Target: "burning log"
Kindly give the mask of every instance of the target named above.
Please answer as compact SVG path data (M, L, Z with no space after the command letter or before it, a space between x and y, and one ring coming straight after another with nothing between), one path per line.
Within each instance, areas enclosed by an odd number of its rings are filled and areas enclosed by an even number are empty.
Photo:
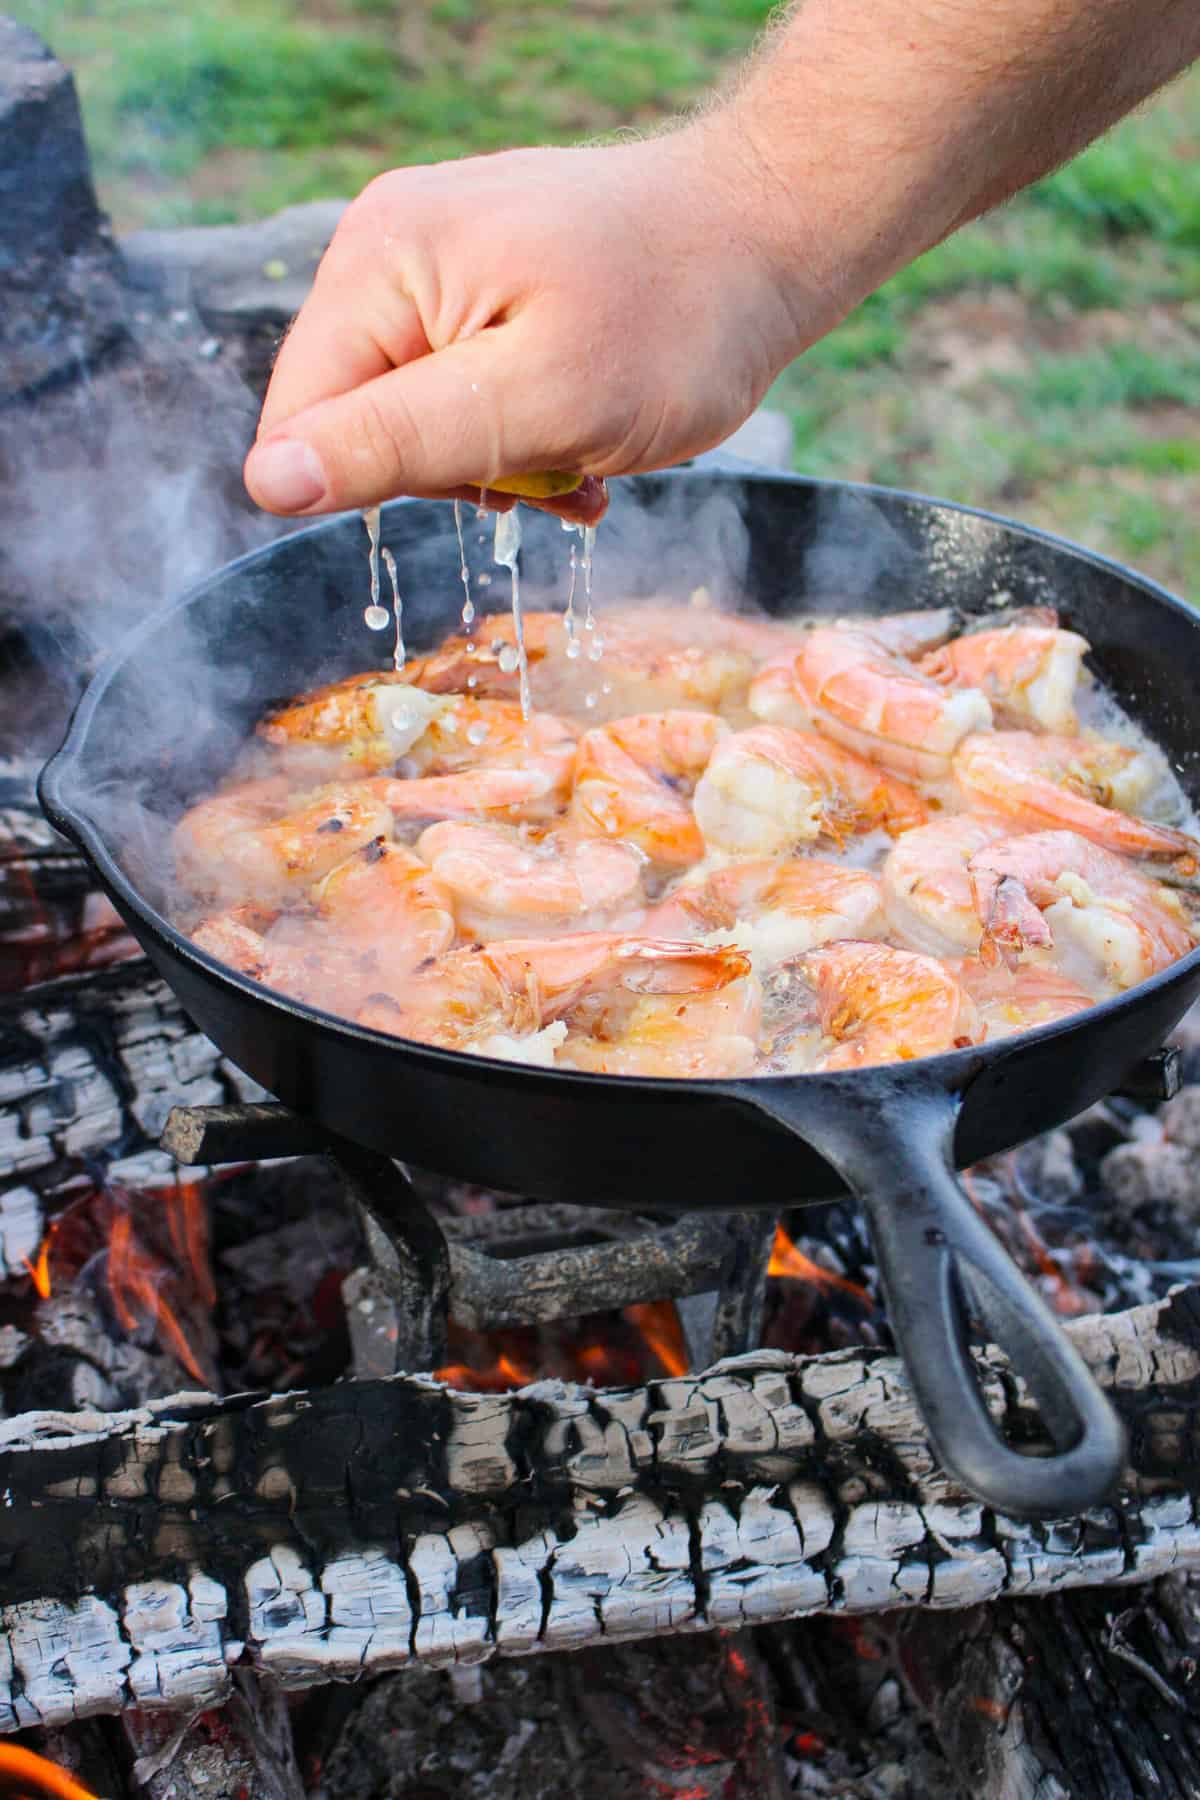
M1200 1318L1195 1289L1158 1304L1076 1322L1073 1339L1131 1427L1131 1466L1113 1503L1079 1518L1029 1526L986 1511L954 1487L935 1461L897 1359L853 1351L808 1358L756 1351L695 1375L607 1393L551 1381L508 1395L453 1394L428 1377L369 1381L263 1401L191 1395L119 1415L32 1414L0 1426L0 1550L8 1570L0 1652L8 1729L129 1706L205 1705L225 1692L231 1666L249 1663L290 1686L357 1677L419 1661L435 1666L831 1611L852 1613L918 1606L956 1608L1081 1585L1143 1581L1200 1562L1200 1464L1195 1447ZM1029 1441L1033 1416L994 1349L979 1358L993 1413L1012 1437Z

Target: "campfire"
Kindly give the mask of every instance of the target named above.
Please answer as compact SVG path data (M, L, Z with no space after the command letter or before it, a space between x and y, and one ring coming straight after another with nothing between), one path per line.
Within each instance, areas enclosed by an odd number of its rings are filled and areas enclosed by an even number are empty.
M1118 1493L1084 1515L1030 1524L980 1506L940 1468L898 1356L862 1216L850 1200L786 1214L656 1212L652 1193L615 1213L468 1186L345 1143L274 1102L203 1036L134 948L78 858L38 815L20 733L7 745L0 823L0 1718L0 1788L61 1795L447 1795L720 1795L1193 1794L1200 1760L1190 1689L1200 1653L1200 1464L1195 1435L1200 1333L1195 1226L1200 1179L1200 1053L1189 1031L1078 1120L970 1172L973 1205L1057 1314L1130 1430L1129 1464ZM2 677L43 684L62 713L84 670L40 651L31 597L5 585ZM977 1359L991 1414L1010 1442L1037 1446L1039 1415L1001 1353L981 1343ZM108 331L103 354L137 359L139 347Z

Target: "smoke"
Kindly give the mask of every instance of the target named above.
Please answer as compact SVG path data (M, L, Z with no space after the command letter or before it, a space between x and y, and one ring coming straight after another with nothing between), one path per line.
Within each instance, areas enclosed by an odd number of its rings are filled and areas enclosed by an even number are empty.
M87 677L139 621L221 564L277 534L282 527L254 510L241 488L240 465L253 434L258 405L233 367L201 352L211 349L198 322L183 312L167 320L131 316L132 341L126 352L95 369L0 411L0 600L11 654L0 651L0 751L12 755L48 754L62 737L71 705Z

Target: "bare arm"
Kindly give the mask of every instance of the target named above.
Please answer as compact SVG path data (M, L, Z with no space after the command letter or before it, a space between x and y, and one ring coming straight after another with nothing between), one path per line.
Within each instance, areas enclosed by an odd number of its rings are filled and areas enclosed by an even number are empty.
M442 495L523 471L561 467L606 475L661 467L719 442L750 413L781 369L900 266L1071 155L1200 54L1198 0L808 0L769 33L730 91L693 120L650 140L601 149L535 150L392 172L371 184L348 211L279 358L245 476L253 497L272 511L315 513L407 493Z

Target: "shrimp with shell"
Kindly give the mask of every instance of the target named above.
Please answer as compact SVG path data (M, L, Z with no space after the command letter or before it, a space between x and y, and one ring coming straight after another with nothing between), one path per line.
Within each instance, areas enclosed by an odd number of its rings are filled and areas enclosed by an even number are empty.
M837 938L867 939L882 936L886 928L881 878L870 872L810 856L783 860L768 859L731 864L708 875L701 883L684 883L647 913L638 928L673 937L718 937L749 953L756 968L767 968Z
M727 737L716 746L694 794L695 822L707 846L730 854L755 857L792 853L796 847L825 837L839 843L880 828L893 835L925 822L925 806L916 792L889 773L813 733L772 726L757 726Z
M1009 1036L1070 1016L1095 1004L1092 992L1052 965L1021 962L1014 970L999 962L989 965L974 957L948 961L944 966L973 1001L982 1020L987 1041Z
M728 727L711 713L681 709L627 717L584 733L578 745L569 815L571 827L578 835L626 840L641 850L652 863L665 867L686 867L704 856L705 841L693 810L691 795Z
M449 896L462 933L485 943L493 939L599 930L626 916L635 921L641 912L641 884L647 858L629 842L577 837L566 831L535 832L527 828L484 823L444 821L426 828L416 846Z
M975 854L968 865L981 925L984 961L1002 960L1011 968L1027 949L1054 946L1058 967L1110 992L1125 990L1174 962L1195 946L1195 930L1181 894L1146 875L1127 860L1071 831L1048 831L995 841Z
M200 802L185 813L175 827L172 843L177 874L194 894L205 899L235 899L249 891L263 905L302 897L314 883L374 839L391 837L393 823L391 811L359 783L329 786L293 805L286 782L269 780L247 784Z
M969 805L1003 815L1027 831L1060 829L1074 832L1106 850L1152 864L1163 878L1189 883L1200 873L1200 843L1180 830L1136 816L1133 810L1163 778L1162 758L1155 752L1098 737L1073 737L1012 731L988 733L966 739L954 757L953 774Z
M1053 733L1071 733L1076 730L1075 695L1088 642L1076 633L1061 629L1053 609L1040 609L1033 617L1025 616L1021 621L960 635L923 657L918 666L921 672L948 687L977 689L987 697L997 726L1034 727Z
M946 815L901 835L889 851L880 873L890 933L914 950L941 956L957 951L977 951L983 934L970 873L971 858L991 843L1012 835L1008 822L995 816L962 813Z
M906 656L885 644L870 628L847 625L817 625L803 636L789 664L772 664L752 681L749 697L750 712L764 721L806 725L860 756L873 759L898 774L933 782L948 775L952 754L967 735L990 729L993 715L986 696L976 688L949 688L920 671Z
M574 1031L585 1038L598 1020L625 1018L642 999L660 999L676 1010L690 1000L751 978L748 959L738 951L615 933L583 933L552 939L504 940L486 946L454 950L416 971L400 992L371 1000L358 1012L359 1021L377 1029L450 1048L522 1059L531 1049L535 1060L545 1060Z
M941 1054L982 1042L985 1024L967 991L938 959L876 943L842 941L822 946L787 966L812 992L821 1039L810 1067L820 1071L844 1070Z

